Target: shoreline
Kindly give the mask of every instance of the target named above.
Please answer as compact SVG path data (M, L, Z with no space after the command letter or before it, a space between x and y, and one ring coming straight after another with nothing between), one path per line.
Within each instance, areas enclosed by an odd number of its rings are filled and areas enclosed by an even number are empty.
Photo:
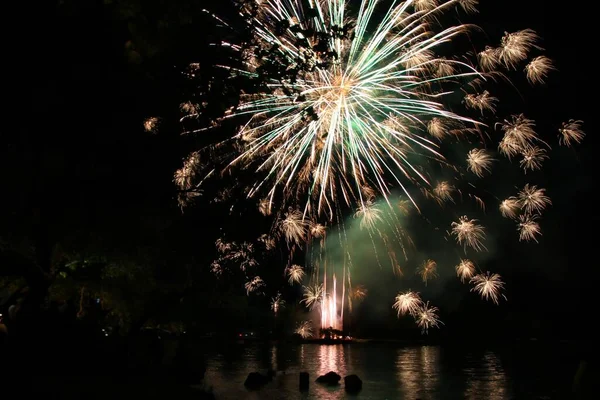
M187 339L196 340L202 342L217 342L242 344L289 344L342 345L388 345L411 346L441 346L460 343L467 343L472 346L491 346L522 345L526 344L535 345L581 345L589 342L573 339L556 339L534 338L514 338L502 340L454 340L435 338L414 339L370 338L334 339L323 339L319 338L303 339L291 337L285 338L262 338L258 337L248 338L233 338L229 339L225 338L205 337L200 336L196 337L191 336Z

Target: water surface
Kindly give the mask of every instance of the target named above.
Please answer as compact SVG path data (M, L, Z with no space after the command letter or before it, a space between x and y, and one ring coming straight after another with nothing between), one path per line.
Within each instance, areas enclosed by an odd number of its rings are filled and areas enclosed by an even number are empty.
M212 386L218 399L320 399L327 400L351 398L374 399L438 400L443 399L556 399L569 398L578 361L556 346L549 348L535 345L515 346L492 349L471 349L466 345L448 346L402 346L366 343L368 344L324 345L315 344L283 345L256 344L226 347L207 353L206 382ZM334 371L341 375L356 374L363 380L363 389L356 397L345 394L342 381L339 387L330 388L313 382L317 377L330 371ZM254 392L246 389L243 384L248 374L254 371L265 372L270 368L279 371L274 380L259 391ZM310 388L307 394L299 392L298 373L306 370L310 375Z

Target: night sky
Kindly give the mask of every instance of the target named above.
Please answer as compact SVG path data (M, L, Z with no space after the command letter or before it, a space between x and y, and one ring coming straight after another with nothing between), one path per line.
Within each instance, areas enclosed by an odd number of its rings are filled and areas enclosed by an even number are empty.
M0 174L4 189L0 201L0 236L4 241L16 243L43 220L47 235L55 238L104 236L108 246L124 246L162 242L172 258L182 253L198 268L207 268L214 255L214 242L221 229L257 236L261 233L252 230L268 226L255 212L231 218L226 207L201 205L182 215L178 209L172 175L191 145L179 136L178 105L188 89L180 74L181 68L192 61L208 62L204 52L209 28L199 13L202 1L174 1L168 2L65 0L38 7L22 4L11 19L19 22L10 32L11 42L4 52L10 72L5 72L8 108L0 146ZM554 203L542 220L543 235L539 243L518 243L516 232L499 239L488 267L506 277L509 300L497 310L468 294L468 289L449 283L444 293L462 292L459 300L448 294L440 294L441 300L460 312L444 322L456 320L455 327L469 325L464 316L489 314L490 318L520 313L545 322L541 325L565 337L586 334L578 319L585 316L596 303L594 289L597 264L597 226L594 150L598 144L596 132L596 52L593 14L576 4L567 5L540 0L506 0L501 2L481 1L480 14L473 19L490 35L493 44L507 31L532 28L542 36L546 55L553 59L559 72L552 73L546 87L530 90L524 80L518 86L526 100L510 105L535 119L541 132L553 145L552 157L537 180L542 181ZM557 147L556 128L566 119L583 119L586 137L583 143L570 149ZM149 116L160 116L164 121L156 135L144 131L142 123ZM366 303L362 315L366 317L377 305ZM262 265L281 275L281 264ZM147 231L158 232L151 238Z

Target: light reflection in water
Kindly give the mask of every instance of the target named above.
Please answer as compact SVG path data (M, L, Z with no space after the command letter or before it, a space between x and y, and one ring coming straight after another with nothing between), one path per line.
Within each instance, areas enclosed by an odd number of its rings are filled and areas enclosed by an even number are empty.
M432 399L436 398L435 394L437 390L439 372L440 356L440 351L439 347L425 346L420 347L411 347L398 349L396 363L397 377L402 391L408 396L415 396L409 398Z
M335 345L320 345L318 351L318 365L319 363L318 375L323 375L330 371L334 371L343 377L345 375L346 369L345 350L343 345L339 344Z
M299 355L300 365L304 365L305 363L305 347L306 346L302 345L299 350Z
M484 353L483 357L477 362L478 368L467 367L462 370L466 376L466 386L464 398L470 400L474 400L479 399L482 393L486 393L486 399L505 399L511 397L508 391L508 383L506 375L499 359L494 353L488 351Z
M327 400L348 399L343 386L329 387L315 383L316 377L333 370L343 377L349 374L357 374L363 381L363 391L358 395L358 399L397 399L406 400L487 399L494 400L518 398L539 398L539 394L556 390L557 381L546 377L547 366L540 364L530 355L518 355L518 363L528 362L532 367L525 378L516 376L509 357L505 369L497 352L486 352L463 348L445 348L433 346L397 347L376 344L324 345L305 344L298 345L226 347L207 355L206 382L213 386L217 399L256 400L269 400L273 399L302 400L312 399ZM244 388L244 381L250 372L258 371L266 374L268 367L279 371L272 381L257 393ZM309 393L301 393L298 389L298 373L306 370L310 375ZM532 375L544 373L543 387L539 388L532 383Z
M280 369L278 367L277 358L278 360L277 353L277 346L272 346L271 348L271 352L270 363L271 367L270 368L276 371L276 370Z

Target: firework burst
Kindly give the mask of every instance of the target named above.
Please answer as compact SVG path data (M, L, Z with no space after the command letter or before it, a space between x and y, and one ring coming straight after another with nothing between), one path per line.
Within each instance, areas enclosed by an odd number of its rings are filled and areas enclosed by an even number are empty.
M499 304L499 296L506 298L501 292L504 288L504 284L499 274L493 274L489 272L479 274L472 277L470 281L474 286L470 291L475 291L479 293L483 299L488 300L492 300L495 304Z
M278 314L284 307L285 309L285 300L282 299L282 297L281 293L277 293L277 295L271 299L271 310L276 314Z
M326 228L323 224L315 223L313 222L310 227L310 233L313 238L322 238L325 236L326 232Z
M468 218L467 216L460 217L458 222L454 222L451 224L452 230L452 234L455 236L458 243L463 245L466 251L467 246L479 251L486 249L482 242L485 238L485 232L483 227L479 225L477 220Z
M516 218L520 209L519 200L514 197L510 197L510 198L503 200L500 204L499 208L501 213L503 217L512 219Z
M494 161L490 154L486 150L482 149L471 149L467 155L468 169L479 177L483 177L485 173L491 171L492 162Z
M539 225L536 221L539 216L537 215L529 215L525 214L520 216L518 225L519 237L519 241L528 241L532 240L537 242L537 236L541 235L541 229Z
M546 150L535 146L523 150L522 155L523 158L520 162L520 164L525 171L530 170L536 170L541 169L543 161L548 158Z
M429 328L438 328L440 323L443 323L439 319L437 312L439 311L437 307L429 306L429 302L428 302L421 305L418 310L416 314L416 318L417 324L421 329L422 333L428 333Z
M260 276L256 276L249 281L245 284L245 288L248 295L252 294L250 293L260 292L266 285Z
M530 61L525 68L525 72L528 80L531 84L535 84L544 83L547 76L550 71L555 69L553 66L552 62L548 57L544 56L538 56Z
M302 267L298 265L293 265L287 269L287 273L288 279L289 284L292 285L295 283L300 283L304 277L305 273Z
M445 181L441 181L435 186L433 191L436 197L439 202L453 202L452 194L455 189L452 185Z
M437 264L434 260L428 259L422 263L420 267L417 272L421 277L426 286L428 281L438 276L437 271Z
M503 110L496 88L485 84L507 81L507 73L525 72L520 78L532 84L543 84L554 69L552 61L539 52L538 35L530 29L504 33L496 47L485 45L467 54L448 54L447 44L468 40L478 32L474 26L458 23L446 27L453 13L475 13L478 0L410 0L385 4L376 0L360 0L360 7L348 7L348 0L241 0L239 12L244 22L232 24L212 14L226 32L215 46L226 52L226 60L216 67L226 75L222 85L231 85L240 95L239 100L217 118L203 116L210 97L205 92L197 95L205 100L185 102L180 106L186 133L204 132L226 123L239 127L235 135L191 154L174 176L181 205L200 196L203 182L237 170L252 174L252 181L238 192L255 199L259 213L274 220L274 228L268 237L286 243L291 252L317 238L320 258L330 230L350 209L373 240L382 239L394 267L398 263L389 243L406 239L400 217L383 214L382 206L399 209L405 216L421 213L420 202L431 198L441 205L463 202L463 198L475 199L481 209L486 209L481 197L470 193L473 180L493 179L495 164L515 162L525 172L541 169L552 148L537 135L535 121L520 113L495 117L496 110ZM516 221L520 240L535 240L542 233L536 218L552 203L544 190L528 182L515 197L499 194L504 200L494 206L503 216ZM410 313L424 331L439 324L436 307L429 307L414 291L397 295L394 305L400 315ZM462 215L457 222L454 214L450 233L464 249L485 250L486 231L479 221ZM456 268L457 277L475 284L474 290L496 303L503 284L497 274L477 274L471 261L463 260ZM325 293L326 269L321 284L317 278L321 258L306 265L314 269L302 303L310 308L330 302ZM212 269L221 275L226 261L245 261L242 271L257 265L249 250L234 246L222 250ZM570 120L558 128L560 145L572 146L583 141L582 121ZM305 271L295 264L286 271L290 284L301 282ZM420 272L425 283L436 274L435 262L423 264ZM249 293L265 286L258 276L245 285ZM198 64L192 64L184 74L196 80L201 72ZM350 277L349 265L343 264L342 294ZM232 189L226 188L217 198L235 198ZM402 192L402 201L390 201L392 193ZM204 121L197 128L189 129L191 121ZM339 233L342 246L347 234ZM455 160L456 149L465 150Z
M311 309L315 308L319 304L322 302L325 296L323 285L314 285L308 287L304 286L304 297L301 302Z
M285 214L284 218L280 222L280 230L283 235L288 243L295 243L299 244L304 242L308 229L307 223L302 213L297 210L292 209Z
M409 291L400 293L396 296L395 301L393 308L397 310L398 316L404 315L408 314L412 316L416 316L422 308L423 302L421 298L418 293L409 290Z
M232 75L264 81L268 90L261 93L243 95L241 102L226 118L245 115L249 118L236 137L244 143L243 150L227 166L254 167L263 178L250 189L251 196L265 188L269 199L275 198L279 188L287 195L305 197L306 210L320 211L335 209L335 198L342 192L345 203L364 204L361 188L366 186L385 196L398 184L410 198L407 183L429 183L408 158L421 153L423 160L444 159L437 145L419 133L419 127L428 127L433 137L442 138L452 124L478 126L480 122L450 111L444 106L443 99L447 93L432 89L446 82L467 81L482 76L473 64L435 55L436 48L467 33L471 27L457 24L434 33L428 28L435 18L454 9L454 4L472 12L476 1L410 1L394 4L383 17L373 17L378 1L364 0L358 12L351 17L344 0L298 2L289 0L265 0L255 7L252 1L244 2L241 10L255 41L239 44L225 43L221 45L239 53L246 69L225 67ZM487 91L466 97L467 106L481 110L493 110L497 99ZM519 42L506 46L504 59L517 60L516 51L528 44Z
M450 201L450 193L442 187L433 187L423 170L431 163L448 163L442 148L427 137L440 141L484 128L488 122L481 119L493 113L499 100L487 88L464 93L464 105L481 115L473 116L448 108L446 99L467 87L480 88L490 78L503 75L502 69L513 70L523 63L527 78L533 83L542 82L553 68L551 60L544 55L530 56L533 51L541 51L538 35L530 29L504 33L497 47L487 46L472 54L439 55L444 44L465 39L477 29L467 23L445 26L439 23L458 9L469 13L476 12L477 0L412 0L391 3L385 13L375 12L382 3L375 0L362 0L358 9L350 8L346 0L243 0L239 10L245 24L243 30L211 14L229 32L218 46L231 54L227 59L240 61L235 65L218 64L234 81L247 80L256 90L244 90L239 102L213 123L186 132L200 132L217 126L225 120L236 119L242 126L234 137L205 149L212 155L225 151L224 156L205 158L224 162L210 165L204 177L199 172L202 156L197 151L176 175L176 181L184 193L182 202L196 192L198 184L191 183L214 175L217 168L226 170L238 167L256 172L256 181L244 192L249 196L263 196L258 210L269 216L276 201L283 210L294 203L298 210L291 208L281 220L281 229L289 243L299 243L306 239L309 228L299 223L308 214L327 214L331 221L342 203L357 210L367 210L376 195L388 197L392 189L399 187L416 207L412 185L435 191L443 189L439 201ZM505 133L497 148L509 158L522 154L521 166L526 170L539 169L548 155L537 144L545 144L537 137L534 121L517 113L498 124ZM466 168L479 177L491 172L493 158L485 148L475 148L468 151ZM571 120L560 129L563 144L579 143L583 137L580 121ZM181 107L184 121L201 117L204 104L184 101ZM190 79L199 76L199 64L192 64L185 73ZM235 43L235 37L246 38Z
M583 121L570 120L567 122L563 123L561 128L558 130L561 135L560 140L560 144L564 145L568 147L575 143L580 143L585 136L585 134L582 129Z
M527 214L536 213L542 212L547 206L552 204L551 200L545 193L545 188L539 188L534 185L526 184L523 189L519 192L518 197L519 205Z
M376 223L382 221L382 213L380 209L375 205L371 202L367 202L359 207L355 214L355 217L360 219L360 224L361 228L369 228L373 229Z
M469 260L462 259L460 263L455 267L457 275L463 284L467 280L471 279L475 273L475 266L473 262Z
M360 285L358 286L353 288L350 295L353 300L358 300L358 301L362 300L367 296L368 292L368 291L364 286Z
M299 335L302 339L306 339L311 337L313 336L313 332L312 323L309 321L301 321L297 326L294 332Z

